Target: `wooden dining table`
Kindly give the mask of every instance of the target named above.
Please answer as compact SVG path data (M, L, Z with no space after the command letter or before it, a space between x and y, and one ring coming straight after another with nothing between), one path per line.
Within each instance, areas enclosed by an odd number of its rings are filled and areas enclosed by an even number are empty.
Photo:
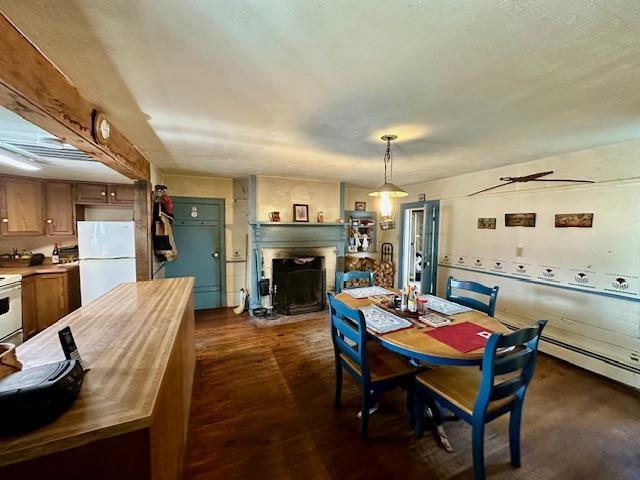
M424 333L434 329L414 319L411 327L389 333L379 334L369 328L369 334L384 347L401 355L433 365L466 366L481 365L484 348L480 348L467 353L463 353ZM496 333L511 333L510 329L495 319L479 311L473 310L449 316L452 325L464 322L470 322ZM357 309L374 303L371 298L357 299L343 292L336 295L336 299L352 308Z

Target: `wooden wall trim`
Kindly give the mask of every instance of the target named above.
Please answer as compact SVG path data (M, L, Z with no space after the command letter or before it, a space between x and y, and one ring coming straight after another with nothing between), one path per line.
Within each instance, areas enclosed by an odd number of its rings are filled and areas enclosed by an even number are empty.
M99 108L83 97L65 75L61 72L17 29L5 15L0 12L0 104L69 144L85 152L114 170L132 179L150 180L150 166L145 157L112 124L108 145L101 145L96 142L92 135L93 116Z
M148 280L152 279L153 269L152 263L153 255L153 250L151 238L152 209L153 209L151 186L149 181L139 180L135 182L134 203L134 220L135 242L136 264L136 277L137 281Z

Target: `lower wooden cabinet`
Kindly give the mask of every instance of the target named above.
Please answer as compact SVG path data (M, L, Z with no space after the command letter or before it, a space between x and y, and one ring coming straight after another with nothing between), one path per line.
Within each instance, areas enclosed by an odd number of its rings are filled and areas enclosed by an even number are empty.
M36 287L35 276L22 277L21 287L22 303L22 315L23 335L25 340L30 338L38 332L37 324L36 301Z
M79 270L75 268L65 272L57 273L44 273L23 277L22 284L23 332L25 340L53 324L80 306L80 299Z

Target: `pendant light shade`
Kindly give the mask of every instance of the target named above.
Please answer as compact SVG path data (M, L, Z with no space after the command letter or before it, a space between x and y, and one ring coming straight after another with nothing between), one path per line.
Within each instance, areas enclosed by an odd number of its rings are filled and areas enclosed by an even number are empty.
M387 141L387 146L384 158L384 183L378 189L368 194L371 196L380 198L379 206L381 217L380 228L384 230L395 228L395 221L393 220L395 212L395 199L408 196L408 193L403 190L389 181L387 181L387 169L389 166L389 180L392 180L392 168L391 145L391 141L397 139L397 135L385 135L380 138Z

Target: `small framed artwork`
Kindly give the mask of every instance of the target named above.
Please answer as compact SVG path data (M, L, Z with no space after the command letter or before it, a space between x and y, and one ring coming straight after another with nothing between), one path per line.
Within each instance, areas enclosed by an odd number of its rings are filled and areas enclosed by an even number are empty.
M366 211L366 202L355 201L355 210L358 211Z
M505 227L535 227L536 219L536 213L510 213L505 215Z
M308 204L293 204L293 222L309 222L309 208Z
M418 201L426 201L426 194L424 193L420 193L418 197Z
M477 223L477 228L480 229L496 229L496 218L478 218Z
M555 214L555 228L573 227L592 228L593 222L593 213L575 213L571 214Z

